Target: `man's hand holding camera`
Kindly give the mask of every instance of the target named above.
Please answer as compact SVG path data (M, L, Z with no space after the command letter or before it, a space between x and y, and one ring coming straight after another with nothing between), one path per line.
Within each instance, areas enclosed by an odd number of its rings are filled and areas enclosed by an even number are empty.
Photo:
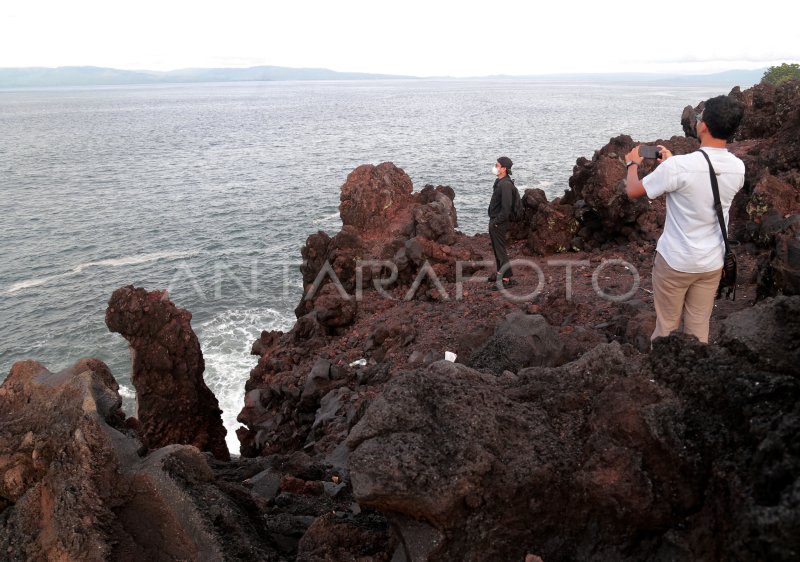
M625 164L627 169L627 173L625 189L629 198L634 199L644 196L646 192L642 183L638 176L638 167L646 157L655 159L660 163L671 157L672 155L671 151L662 145L655 146L649 145L638 145L625 155Z
M626 168L633 164L640 165L645 158L654 158L660 163L671 157L672 155L671 151L662 145L658 145L655 147L648 145L638 145L625 155ZM653 150L657 147L657 151Z

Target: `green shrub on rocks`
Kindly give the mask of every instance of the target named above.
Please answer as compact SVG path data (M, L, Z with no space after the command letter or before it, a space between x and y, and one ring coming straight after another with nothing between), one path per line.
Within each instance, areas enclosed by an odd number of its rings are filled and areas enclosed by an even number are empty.
M766 70L762 78L761 83L765 83L777 86L785 82L792 80L800 80L800 64L794 63L784 63L779 66L772 66Z

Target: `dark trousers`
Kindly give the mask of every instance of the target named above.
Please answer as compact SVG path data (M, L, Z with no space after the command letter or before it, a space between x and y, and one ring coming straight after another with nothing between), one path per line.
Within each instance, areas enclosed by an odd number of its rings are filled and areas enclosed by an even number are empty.
M489 231L492 247L495 257L498 272L503 272L502 277L506 278L514 276L508 259L506 237L507 229L507 225L497 225L492 221L489 222Z

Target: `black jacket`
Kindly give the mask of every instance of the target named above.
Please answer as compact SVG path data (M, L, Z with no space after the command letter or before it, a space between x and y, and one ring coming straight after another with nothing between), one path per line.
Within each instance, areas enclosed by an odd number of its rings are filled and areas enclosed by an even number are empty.
M493 194L488 209L488 215L491 219L490 222L499 225L505 225L509 222L513 201L512 189L516 189L514 182L510 177L506 176L505 177L496 179L493 188Z

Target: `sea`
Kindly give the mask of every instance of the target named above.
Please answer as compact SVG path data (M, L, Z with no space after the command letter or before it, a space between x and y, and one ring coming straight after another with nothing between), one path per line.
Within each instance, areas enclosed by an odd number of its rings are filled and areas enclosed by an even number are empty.
M295 321L293 311L302 294L300 249L309 235L320 230L333 234L341 227L338 211L340 189L350 171L362 164L390 161L408 172L417 191L427 184L451 186L455 190L460 231L470 235L486 230L495 159L509 155L518 188L541 187L551 199L563 194L578 156L590 157L611 138L624 132L640 142L681 135L681 109L715 95L728 93L733 84L694 84L598 82L546 82L530 80L391 80L377 81L262 82L0 90L0 381L16 361L31 358L56 372L87 356L106 361L120 384L126 413L136 413L128 342L105 327L104 312L114 289L130 284L150 290L167 289L174 304L191 311L206 363L205 380L220 402L232 452L238 452L236 416L242 407L245 381L258 360L249 351L262 330L289 330Z

